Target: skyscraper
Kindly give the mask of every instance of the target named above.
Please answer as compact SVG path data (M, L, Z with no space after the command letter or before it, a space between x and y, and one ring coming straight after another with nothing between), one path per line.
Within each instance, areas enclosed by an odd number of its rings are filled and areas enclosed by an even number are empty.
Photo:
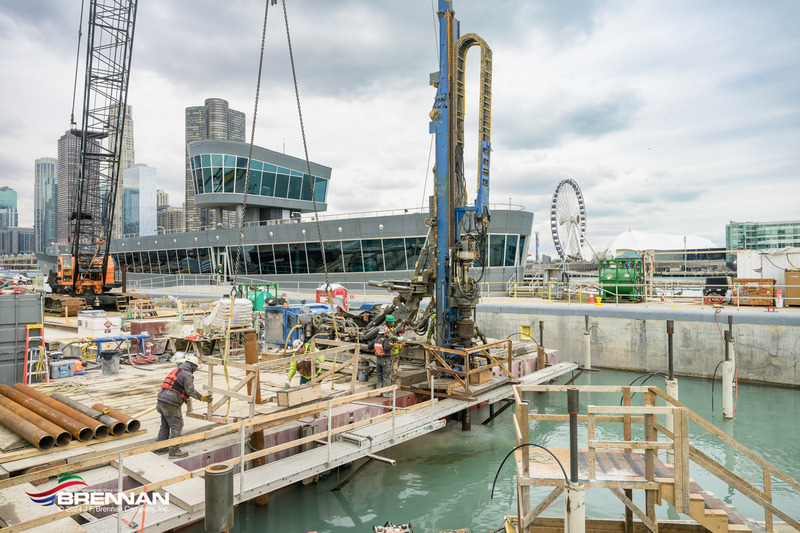
M69 243L71 238L71 218L77 206L77 198L80 175L80 137L68 131L58 140L58 165L57 169L58 181L58 198L57 239L59 243ZM92 145L97 145L97 141L92 141Z
M118 238L124 233L123 228L124 221L123 214L124 171L134 166L135 162L134 133L134 123L132 117L132 105L126 105L125 110L122 143L120 170L120 176L117 185L117 190L115 203L116 207L113 219L113 223L112 238ZM115 142L114 128L110 128L111 133L108 139L109 147L113 146Z
M123 215L123 233L130 235L157 235L157 204L156 191L157 169L143 164L136 164L132 167L124 171L125 187L123 193L123 203L119 205Z
M205 99L205 104L201 106L187 107L185 111L185 189L186 199L185 203L186 219L186 231L196 230L212 223L211 217L212 213L206 209L196 208L195 203L195 193L188 152L188 146L190 142L207 139L231 140L245 142L245 113L230 109L227 100L216 98Z
M43 253L50 243L57 240L58 190L57 166L58 159L45 157L35 160L34 220L35 252Z
M168 193L162 189L157 189L157 208L161 209L162 208L169 206L169 193Z
M0 188L0 227L18 227L17 197L17 193L14 189L4 186Z

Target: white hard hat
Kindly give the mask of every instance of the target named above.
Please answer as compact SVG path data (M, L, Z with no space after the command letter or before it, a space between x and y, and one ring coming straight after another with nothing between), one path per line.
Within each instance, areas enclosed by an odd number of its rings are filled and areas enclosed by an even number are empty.
M293 351L298 351L303 345L303 341L299 339L297 339L293 341L292 347Z
M196 366L200 366L200 362L198 358L194 355L187 355L184 361L187 362L192 363Z

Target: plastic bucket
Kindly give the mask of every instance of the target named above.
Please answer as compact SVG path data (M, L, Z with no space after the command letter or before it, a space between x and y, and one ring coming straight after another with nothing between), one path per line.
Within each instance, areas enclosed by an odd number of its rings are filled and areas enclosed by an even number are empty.
M358 366L358 373L357 377L358 381L362 382L366 382L368 379L370 367L369 361L359 361Z

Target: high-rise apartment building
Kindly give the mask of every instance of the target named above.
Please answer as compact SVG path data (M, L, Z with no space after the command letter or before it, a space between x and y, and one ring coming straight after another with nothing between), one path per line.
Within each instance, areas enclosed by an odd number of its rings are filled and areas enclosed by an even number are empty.
M57 173L58 159L45 157L35 160L34 217L34 235L35 243L34 248L35 252L43 253L49 244L57 240L58 190L58 180Z
M731 221L726 227L726 250L754 250L777 249L788 247L800 247L800 220L793 221L755 222L739 222ZM730 254L728 260L732 261L734 256Z
M157 208L161 209L162 208L169 206L169 194L162 189L157 189Z
M132 167L124 171L125 188L123 192L123 201L121 205L123 213L123 233L127 235L157 235L157 198L156 191L157 169L143 164L136 164Z
M14 189L4 186L0 188L0 228L5 227L18 227L17 197L17 193Z
M113 219L113 224L112 237L117 238L121 237L123 233L124 218L123 211L124 171L134 166L135 162L134 133L134 122L132 116L132 105L126 105L125 109L122 140L120 167L120 176L117 185L117 190L115 203L116 207ZM112 126L111 133L108 139L109 147L113 146L115 142L115 137L114 132L116 128ZM117 120L121 120L122 116L121 114Z
M184 208L165 206L158 209L158 226L166 233L174 233L183 232L185 227Z
M213 223L213 213L206 209L195 207L195 192L189 157L188 146L190 142L207 139L245 141L245 113L230 109L227 100L216 98L206 99L203 106L187 107L185 111L185 199L185 222L187 231L195 230Z
M58 198L57 237L58 243L68 243L71 239L71 222L73 214L77 206L77 199L80 174L80 146L81 138L68 131L58 140L58 165L57 169L58 181ZM90 175L87 181L97 183L97 177L93 181ZM97 141L92 141L90 146L98 146ZM99 215L92 212L92 216Z

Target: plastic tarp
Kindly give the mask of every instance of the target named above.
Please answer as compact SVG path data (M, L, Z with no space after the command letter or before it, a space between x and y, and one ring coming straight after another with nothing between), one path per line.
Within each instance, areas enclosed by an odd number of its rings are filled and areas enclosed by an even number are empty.
M747 279L775 279L777 288L785 284L785 270L800 269L800 248L788 247L786 248L773 250L739 251L737 255L737 277Z
M253 304L249 299L243 298L236 298L233 308L233 313L231 317L231 300L227 298L218 300L214 303L211 311L204 321L206 327L213 327L217 329L224 329L228 326L232 328L243 327L252 327L253 323ZM227 323L230 317L230 324Z

